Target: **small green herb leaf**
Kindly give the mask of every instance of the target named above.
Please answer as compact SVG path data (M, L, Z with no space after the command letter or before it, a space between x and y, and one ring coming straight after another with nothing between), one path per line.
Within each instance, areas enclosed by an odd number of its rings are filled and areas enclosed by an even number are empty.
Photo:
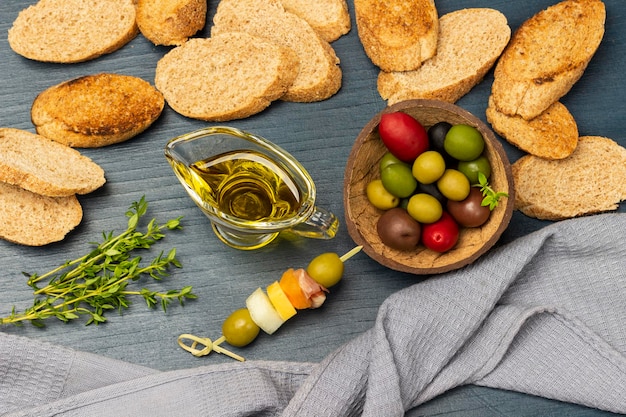
M483 195L483 199L481 203L482 206L489 206L490 210L492 211L498 206L500 199L504 197L508 198L508 193L502 192L497 192L493 190L490 186L486 177L482 172L478 172L478 176L479 184L474 185L480 188Z

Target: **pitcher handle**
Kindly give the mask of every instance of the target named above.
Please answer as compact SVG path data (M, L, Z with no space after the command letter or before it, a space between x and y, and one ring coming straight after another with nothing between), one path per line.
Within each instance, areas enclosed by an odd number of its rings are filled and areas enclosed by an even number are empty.
M339 226L339 220L333 213L323 208L315 207L315 208L311 216L305 221L288 230L302 237L321 239L331 239L335 237Z

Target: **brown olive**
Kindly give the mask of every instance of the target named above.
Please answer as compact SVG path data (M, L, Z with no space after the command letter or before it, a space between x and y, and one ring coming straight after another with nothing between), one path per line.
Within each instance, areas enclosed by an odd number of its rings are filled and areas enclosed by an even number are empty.
M479 227L487 221L490 215L490 210L488 206L483 206L481 205L483 198L482 192L478 188L472 187L468 196L468 197L461 201L457 201L449 200L447 203L447 209L450 215L461 225L465 227Z
M387 211L381 215L377 223L377 232L382 242L389 247L400 250L413 250L418 244L420 239L421 227L419 223L411 217L405 209L397 207Z

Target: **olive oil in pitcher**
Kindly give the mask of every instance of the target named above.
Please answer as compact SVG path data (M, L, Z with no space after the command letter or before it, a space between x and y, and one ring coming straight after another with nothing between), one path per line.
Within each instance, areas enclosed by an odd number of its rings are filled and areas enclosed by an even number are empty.
M165 147L165 157L189 196L210 220L215 234L222 242L235 249L251 250L263 247L271 242L283 232L288 232L292 235L318 239L330 239L335 236L340 222L333 213L316 205L316 187L306 169L289 153L266 139L228 126L216 126L197 130L171 139Z
M190 165L190 173L193 178L188 178L188 183L202 199L209 202L225 214L250 222L283 220L297 215L301 205L302 194L293 178L287 172L266 156L258 152L250 150L239 150L225 153L195 162Z

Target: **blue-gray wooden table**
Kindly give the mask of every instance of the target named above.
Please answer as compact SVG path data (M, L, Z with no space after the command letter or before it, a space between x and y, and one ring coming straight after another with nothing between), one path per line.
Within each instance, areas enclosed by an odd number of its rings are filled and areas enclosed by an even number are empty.
M79 198L84 210L83 222L62 242L42 247L24 247L0 240L0 315L7 316L13 306L20 310L32 304L32 293L22 273L43 273L70 259L86 254L91 242L100 240L102 232L125 230L125 210L144 195L149 203L147 218L168 219L182 215L184 230L170 233L154 250L175 248L184 267L153 288L172 288L192 285L199 298L181 307L173 304L166 313L148 309L140 298L121 315L109 313L107 324L86 327L82 321L66 324L50 321L45 328L4 326L0 331L58 344L162 370L178 369L233 360L218 354L196 359L177 345L176 339L182 332L218 338L222 322L233 310L244 306L245 298L256 288L273 282L288 267L304 267L317 254L329 251L344 253L354 245L343 223L342 185L345 164L353 142L364 124L386 105L376 91L377 68L372 65L360 45L354 20L353 3L348 0L353 24L351 32L333 43L343 70L343 87L333 98L317 103L276 102L255 116L225 124L264 136L290 151L309 171L318 186L318 203L338 214L342 224L335 240L280 239L260 250L243 252L225 246L213 235L209 221L189 199L164 158L162 149L170 138L212 124L182 117L167 106L159 119L144 133L126 142L104 148L80 150L104 168L108 182L102 189ZM300 313L272 336L262 334L251 346L237 351L249 359L301 361L318 361L345 342L371 327L381 302L392 293L426 278L388 270L362 254L350 260L343 280L331 293L322 309ZM170 48L154 46L140 35L118 51L85 63L66 65L35 62L15 54L8 45L7 32L19 11L35 1L1 0L0 5L0 126L34 131L29 112L35 96L48 87L77 76L105 72L134 75L153 83L156 63ZM602 43L582 78L562 100L577 120L580 134L608 136L626 147L626 25L626 4L621 0L607 0L606 32ZM413 410L409 415L490 416L601 416L609 413L517 393L470 386L453 390ZM503 0L437 0L439 15L464 7L493 7L505 13L513 30L534 13L552 4L554 0L530 0L519 2ZM485 120L485 110L492 80L491 72L486 79L456 103ZM508 242L549 224L515 213L500 243ZM210 0L207 28L198 36L207 36L218 1ZM523 154L504 142L511 163Z

